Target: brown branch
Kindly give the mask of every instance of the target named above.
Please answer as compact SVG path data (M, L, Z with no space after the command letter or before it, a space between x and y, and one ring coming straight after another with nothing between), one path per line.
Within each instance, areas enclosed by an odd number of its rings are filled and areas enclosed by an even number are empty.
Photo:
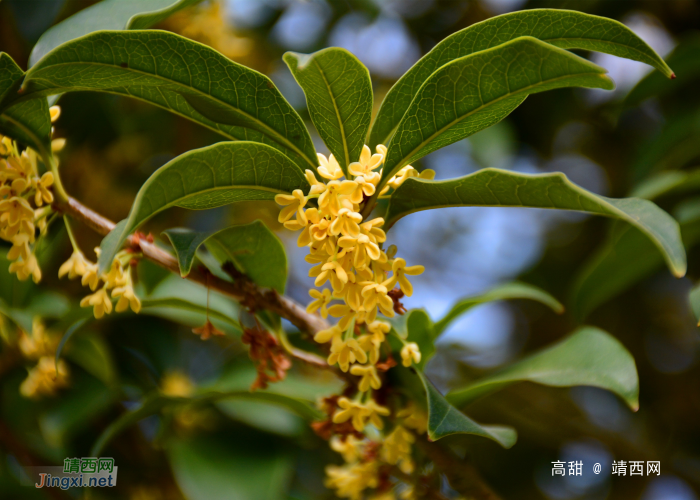
M199 283L256 309L266 309L288 320L299 329L313 334L330 326L319 316L310 314L299 304L291 299L281 296L275 290L265 290L246 280L227 281L211 275L207 270L193 269L186 279ZM106 235L115 227L115 223L90 209L70 196L65 203L56 202L53 207L59 211L81 221L99 234ZM131 245L137 245L145 257L164 268L179 275L180 271L178 262L172 254L141 238L130 236L127 242ZM316 366L327 368L328 365L324 359L311 353L295 349L291 354L298 359Z
M207 270L193 269L186 279L196 282L209 287L238 301L253 309L264 309L275 313L288 320L299 329L314 334L329 327L328 323L319 316L310 314L300 304L271 290L262 289L247 279L240 279L229 282L213 276ZM483 480L474 466L458 458L455 454L441 445L421 438L417 443L429 459L433 461L438 468L443 471L454 489L466 497L481 500L499 500L499 498ZM100 234L106 235L116 226L113 222L83 205L73 198L69 197L65 203L58 202L54 203L54 208L59 211L81 221ZM179 264L173 255L142 238L130 236L127 242L131 245L138 246L145 257L164 268L179 275ZM332 369L342 378L348 380L349 374L342 372L334 367L330 367L324 359L311 353L294 348L287 350L295 358L316 366Z

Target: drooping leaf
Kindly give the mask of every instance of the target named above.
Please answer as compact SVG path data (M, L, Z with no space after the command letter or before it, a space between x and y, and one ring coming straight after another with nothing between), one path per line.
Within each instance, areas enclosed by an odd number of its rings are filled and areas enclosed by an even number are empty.
M69 41L96 31L109 30L144 29L156 24L177 11L201 0L103 0L82 10L48 29L39 39L32 50L29 59L29 67L33 66L43 57L52 50Z
M604 74L606 70L580 57L531 37L521 37L498 46L457 59L446 64L432 74L419 89L399 124L388 149L382 177L384 183L401 168L440 148L469 136L502 120L524 101L527 95L563 87L579 87L613 89L615 84Z
M237 333L241 333L241 327L237 321L213 308L205 306L179 298L146 298L141 301L142 307L142 314L151 314L157 316L169 316L163 313L164 310L172 310L192 313L196 313L215 322L220 322L226 324Z
M254 282L261 286L275 289L280 293L284 293L287 273L287 263L283 245L278 238L259 220L246 225L232 226L213 233L198 233L183 229L172 229L164 232L170 240L177 255L183 277L189 273L198 248L203 243L221 264L228 262L233 263L238 271L244 274Z
M416 397L419 404L424 405L428 413L428 437L432 440L437 440L443 437L454 434L470 434L488 438L497 442L506 449L513 446L517 439L517 432L510 427L494 425L481 425L475 422L449 403L444 397L425 376L422 372L414 369L407 369L403 367L397 367L391 370L396 371L394 375L399 377L403 385Z
M20 87L24 73L8 54L0 52L0 108L4 109L0 119L0 133L31 147L42 154L50 151L51 135L51 123L46 99L37 99L22 103L12 104Z
M684 275L686 270L686 259L678 224L673 218L650 201L633 198L615 199L595 195L570 182L563 173L535 174L526 174L488 168L460 178L444 181L434 181L412 178L406 180L391 197L385 218L389 227L402 217L411 213L429 209L462 206L486 206L542 208L580 211L620 219L640 229L659 249L673 274L679 277Z
M581 49L602 52L643 62L654 67L667 77L672 75L670 68L646 43L619 21L568 10L532 9L498 16L470 26L445 38L398 80L383 101L371 130L369 143L373 147L380 143L387 144L393 133L417 92L430 75L447 63L476 52L492 48L522 36L530 36L564 49Z
M648 238L641 231L629 226L612 228L606 241L584 266L575 278L571 294L571 308L576 318L581 321L600 305L617 296L635 284L656 272L663 267L663 258ZM700 241L700 211L697 210L679 218L681 235L685 247L688 251Z
M192 281L183 279L173 274L169 274L151 293L142 299L142 314L161 317L171 321L193 327L198 327L204 324L207 318L219 329L230 335L241 335L241 328L237 320L240 314L240 307L238 303L220 293Z
M183 278L189 275L196 256L196 253L199 248L213 233L209 232L198 232L183 228L174 228L162 232L167 236L171 243L177 257L180 270L180 274Z
M457 318L471 309L481 304L493 301L509 299L527 299L537 301L549 307L554 311L558 313L562 313L564 309L563 305L553 297L542 289L528 284L516 282L512 282L496 286L482 294L462 299L455 304L442 319L436 322L433 330L434 338L436 338Z
M302 168L316 169L315 150L302 120L277 89L268 77L232 61L212 48L172 33L147 29L147 31L99 31L65 43L49 53L27 72L23 85L23 100L73 91L100 91L138 98L190 119L231 139L248 140L266 143L284 152Z
M360 155L370 123L373 100L372 86L368 70L358 59L345 49L332 47L308 55L288 52L283 57L295 78L305 93L310 116L319 134L346 174L348 165L359 160Z
M247 400L271 402L288 408L303 417L312 420L322 416L312 403L289 397L281 394L263 391L251 392L247 390L235 391L216 391L206 390L189 397L182 397L168 396L161 394L153 394L145 398L139 407L124 414L105 429L93 446L92 450L93 456L97 456L111 440L124 430L142 419L159 412L166 407L173 408L186 405L211 403L221 400L233 398Z
M593 327L582 327L568 337L558 343L509 366L494 374L478 380L465 388L454 390L447 394L447 400L455 406L462 407L478 398L517 382L528 381L553 387L592 386L610 390L622 398L635 412L638 408L639 386L637 372L633 357L618 340L601 330Z
M285 156L275 149L260 143L242 141L221 143L185 153L158 169L144 184L137 195L128 218L118 224L102 242L99 263L101 270L107 269L128 235L140 225L158 212L174 206L196 210L209 209L240 201L273 200L276 194L289 193L298 188L308 192L308 184L301 170Z

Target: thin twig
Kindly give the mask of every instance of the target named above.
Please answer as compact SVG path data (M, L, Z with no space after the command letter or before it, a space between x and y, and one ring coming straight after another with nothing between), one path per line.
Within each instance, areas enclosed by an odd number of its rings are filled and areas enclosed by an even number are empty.
M247 304L252 305L257 309L264 309L275 313L291 322L295 326L301 330L314 334L329 327L328 323L319 316L310 314L299 304L291 299L279 295L273 290L265 290L246 280L239 280L232 282L226 281L194 268L186 278L229 296L238 301L243 301ZM55 202L54 208L59 211L81 221L99 234L106 235L115 227L115 223L80 203L80 202L69 196L66 203ZM137 239L130 235L127 244L139 246L144 257L176 274L180 273L178 262L173 255L142 238ZM299 359L317 366L328 367L327 363L320 358L301 355L297 350L291 353Z

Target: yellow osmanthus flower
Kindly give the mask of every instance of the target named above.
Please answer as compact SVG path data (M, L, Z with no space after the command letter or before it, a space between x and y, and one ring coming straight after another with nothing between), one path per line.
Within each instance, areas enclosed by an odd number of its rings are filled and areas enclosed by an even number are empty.
M93 307L93 313L96 319L100 319L106 314L111 314L113 308L117 312L123 312L130 308L135 313L139 313L141 309L141 302L134 290L130 266L131 255L126 251L119 252L115 258L108 272L100 275L98 271L98 265L86 259L83 253L76 247L73 240L74 250L70 258L62 264L59 270L59 278L66 276L70 279L76 278L80 276L82 285L90 288L93 293L84 297L80 303L81 307ZM113 307L112 299L118 299L116 307ZM95 247L95 251L99 258L100 249ZM67 226L69 233L73 239L69 226ZM103 286L98 290L101 281Z
M188 397L192 395L194 391L194 385L191 379L186 375L178 371L173 371L164 375L161 381L161 391L165 396L184 397Z
M11 273L16 273L19 280L26 280L31 277L37 284L41 279L42 273L35 255L35 249L39 240L46 233L48 216L53 212L49 205L55 200L51 189L55 180L52 172L48 171L40 175L38 157L34 150L28 148L20 152L17 144L8 138L0 135L0 238L12 243L13 247L8 254L8 260L12 261L9 269ZM51 121L57 120L61 109L55 106L50 108ZM40 231L38 240L36 234L37 227Z
M394 465L399 464L399 466L404 473L409 474L413 472L413 462L411 458L411 449L412 445L415 441L415 436L407 429L401 425L397 425L392 432L383 440L382 455L383 459L388 463Z
M352 500L360 500L362 497L362 492L368 488L375 488L378 484L378 464L375 462L366 462L360 463L348 464L341 466L330 465L326 467L327 478L325 482L327 487L335 489L338 496L348 498Z
M34 317L32 323L32 330L30 335L21 330L18 340L18 345L24 357L28 359L37 360L44 356L52 356L55 351L58 344L58 339L49 335L45 328L43 323L39 317Z
M70 258L60 266L58 276L60 279L67 274L69 279L73 279L84 276L86 274L91 263L88 261L80 250L74 250L74 251Z
M106 314L110 314L112 311L112 302L107 292L106 288L102 288L94 293L83 298L80 303L80 307L87 307L92 306L95 318L98 319L102 318Z
M51 396L55 394L58 389L67 386L68 370L67 366L63 360L58 360L58 371L56 367L55 359L51 356L45 356L40 358L38 364L30 370L28 377L24 380L20 386L20 394L25 397L30 398L37 398L41 396Z
M351 363L358 361L361 363L365 363L367 359L366 351L362 350L357 340L357 339L352 338L344 340L337 338L332 342L331 349L331 353L328 359L328 363L332 365L337 363L343 372L347 372Z
M377 373L376 368L372 365L362 365L354 364L350 370L350 374L363 377L358 385L358 389L362 392L366 392L371 388L377 390L381 387L381 381Z
M341 454L344 460L349 463L357 461L361 458L363 441L358 439L352 435L348 435L343 438L339 436L333 436L330 441L330 448Z
M418 345L414 342L410 342L403 345L401 350L402 364L406 367L410 367L413 363L420 364L421 357L421 353Z
M338 406L342 409L333 415L333 423L342 423L351 420L353 426L358 432L362 432L368 421L378 429L383 429L384 425L381 416L388 416L391 412L386 408L377 404L374 400L370 399L365 403L361 403L358 401L352 401L345 397L341 397L338 401Z
M307 312L312 313L320 309L321 316L324 318L328 318L328 305L333 299L332 295L329 289L324 289L321 293L317 290L313 289L309 291L309 295L315 300L310 303L307 307Z
M424 271L424 266L419 265L406 267L406 260L397 257L392 264L393 277L389 281L387 286L392 287L397 283L406 296L410 297L413 292L413 287L406 277L406 275L421 275Z

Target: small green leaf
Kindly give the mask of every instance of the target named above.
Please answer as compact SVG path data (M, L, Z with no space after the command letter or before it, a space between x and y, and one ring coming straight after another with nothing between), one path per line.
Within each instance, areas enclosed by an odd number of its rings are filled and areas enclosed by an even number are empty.
M186 276L190 271L197 249L203 244L221 264L228 262L234 263L236 269L261 286L275 289L280 293L284 293L287 274L287 263L283 245L277 237L259 220L246 225L233 226L214 233L198 233L183 229L172 229L165 232L173 245L179 261L182 277Z
M423 310L419 309L413 309L406 316L406 329L408 333L406 341L411 342L415 342L419 347L421 354L421 361L417 365L418 369L422 372L428 360L434 355L435 351L434 340L436 336L434 333L434 326L432 321L428 314Z
M639 389L637 371L633 357L618 340L601 330L593 327L582 327L568 337L556 344L509 366L495 374L484 378L464 388L451 391L447 396L447 400L456 406L461 407L483 396L517 382L528 381L554 387L585 386L592 386L610 390L622 398L635 411L639 408L638 397Z
M197 232L182 228L174 228L162 232L167 236L171 243L177 257L180 270L180 274L183 278L189 275L196 256L196 253L199 248L212 234L211 232Z
M65 43L50 52L29 70L23 83L23 99L30 99L72 91L101 91L140 99L185 117L213 130L230 139L262 142L275 147L294 160L302 170L306 168L316 169L317 160L311 139L302 120L268 77L232 61L212 48L172 33L154 30L140 31L99 31Z
M346 174L348 165L359 160L370 123L373 103L372 85L368 70L357 58L345 49L332 47L307 55L287 52L283 58L297 81L305 93L310 116L319 134Z
M563 305L553 297L542 289L528 284L516 282L511 282L493 288L480 295L465 298L458 301L442 319L435 323L433 331L434 337L437 338L454 320L474 307L487 302L509 299L528 299L537 301L549 307L557 313L562 313L564 309Z
M0 52L0 108L4 109L0 119L0 133L31 147L42 154L51 151L51 123L46 99L37 99L21 103L11 104L17 97L17 92L20 87L24 73L8 54Z
M418 90L410 106L401 120L389 147L379 188L401 168L438 149L453 143L499 122L509 114L531 94L564 87L579 87L613 89L614 83L605 75L606 70L580 57L531 37L521 37L493 48L462 57L446 64L432 74Z
M650 201L633 198L615 199L595 195L570 182L563 173L539 174L525 174L488 168L460 178L444 181L434 181L412 178L406 180L391 197L385 217L388 229L401 217L418 211L437 208L464 206L486 206L542 208L580 211L620 219L640 229L661 251L670 269L675 276L682 277L686 270L686 259L678 224L673 218Z
M201 0L103 0L82 10L48 29L39 39L32 50L29 59L29 67L33 66L43 57L52 50L69 41L96 31L107 30L144 29L156 24L175 12L197 2Z
M281 193L289 193L298 188L308 192L308 184L301 170L285 156L273 148L259 143L241 141L221 143L185 153L158 169L144 184L137 195L128 218L118 224L102 242L99 263L102 272L107 269L128 235L140 225L160 211L174 206L195 210L209 209L240 201L273 200L275 195Z
M421 390L426 402L428 413L428 435L431 440L437 440L450 434L470 434L488 438L497 442L506 449L513 446L518 438L515 430L507 426L481 425L472 420L450 404L425 376L424 374L416 370L401 367L393 369L401 372L400 376L407 383Z
M689 295L689 301L693 312L695 316L698 321L698 325L700 325L700 285L696 285L691 291Z
M522 36L530 36L564 49L581 49L602 52L643 62L654 67L667 77L672 75L670 68L647 44L622 23L614 20L569 10L541 9L531 9L494 17L468 27L445 38L398 80L383 101L371 130L369 144L373 147L380 143L387 144L419 89L431 74L446 64L458 58L492 48Z

